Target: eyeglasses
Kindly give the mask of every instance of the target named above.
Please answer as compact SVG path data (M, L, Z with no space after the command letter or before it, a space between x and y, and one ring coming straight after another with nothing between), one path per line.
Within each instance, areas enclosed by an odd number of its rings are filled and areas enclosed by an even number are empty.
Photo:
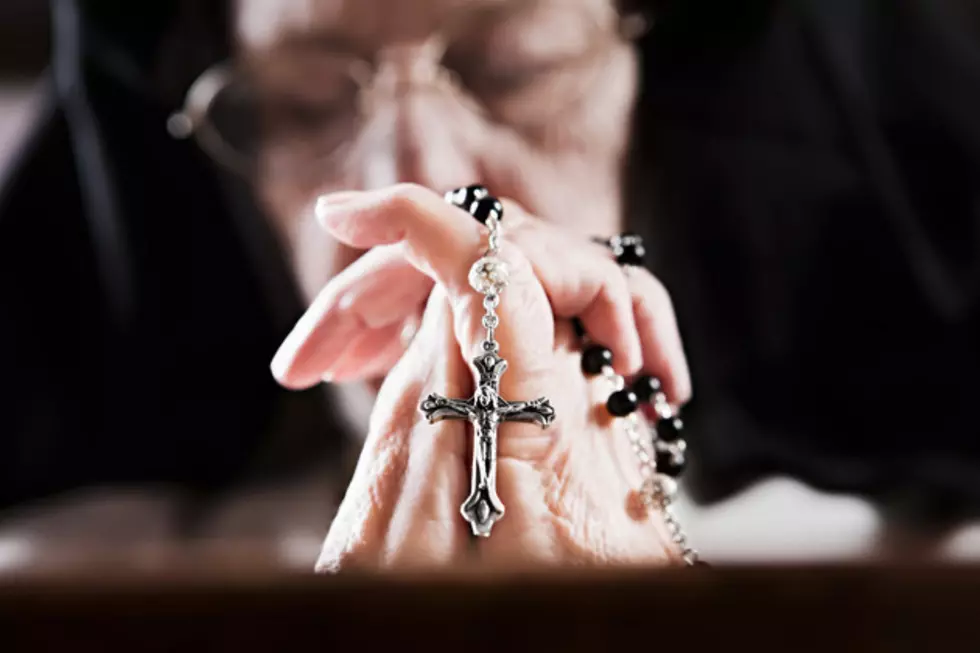
M531 134L557 122L588 98L589 90L617 45L633 41L648 30L648 18L640 14L599 16L560 0L518 3L519 9L466 11L417 46L388 46L367 58L311 37L284 45L277 54L259 61L227 62L205 71L189 89L182 109L168 118L167 129L176 138L194 137L206 153L223 166L242 175L322 175L337 172L366 146L371 119L389 103L411 92L440 93L486 119ZM295 72L305 65L310 69L310 78L297 81Z

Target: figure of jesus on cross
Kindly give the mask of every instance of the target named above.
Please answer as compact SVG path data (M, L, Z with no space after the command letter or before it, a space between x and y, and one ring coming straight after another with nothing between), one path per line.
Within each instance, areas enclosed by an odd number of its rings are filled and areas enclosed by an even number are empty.
M531 401L510 402L499 396L499 379L507 367L507 361L498 356L495 350L490 350L472 360L479 378L475 393L471 399L448 398L432 393L422 403L420 408L430 423L445 419L468 419L474 427L470 494L461 507L461 514L470 523L474 536L489 537L494 522L503 517L505 509L496 491L496 467L498 424L509 421L532 422L546 427L554 421L555 412L548 400L542 397Z

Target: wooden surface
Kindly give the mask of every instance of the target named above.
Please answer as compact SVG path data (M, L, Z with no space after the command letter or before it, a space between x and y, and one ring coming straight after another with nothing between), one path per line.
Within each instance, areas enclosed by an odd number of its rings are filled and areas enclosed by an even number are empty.
M114 575L104 572L0 577L0 651L61 651L331 650L343 645L359 650L420 650L491 651L526 650L586 651L607 650L698 651L742 649L752 651L980 651L980 568L953 567L941 568L745 568L694 570L625 571L571 574L393 577L286 575L271 573L209 573L199 570Z

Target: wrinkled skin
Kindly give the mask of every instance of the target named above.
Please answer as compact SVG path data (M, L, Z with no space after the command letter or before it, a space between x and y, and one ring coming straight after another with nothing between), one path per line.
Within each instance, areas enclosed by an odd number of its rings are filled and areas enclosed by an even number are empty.
M465 270L483 251L481 227L430 191L414 186L400 186L383 192L345 194L335 207L326 202L320 211L326 230L351 245L377 247L352 274L335 278L324 290L278 352L273 368L281 382L298 387L315 382L317 369L330 363L319 356L335 338L332 325L340 314L356 319L357 300L339 301L359 287L369 297L374 262L385 266L392 253L434 282L419 333L381 387L357 470L326 540L318 568L323 569L478 565L510 568L533 565L633 564L676 559L676 551L669 550L659 514L635 509L638 469L621 425L607 414L603 403L610 389L600 380L586 379L580 371L580 348L566 317L580 314L587 330L601 341L614 342L623 374L658 366L673 399L684 400L690 387L668 297L653 277L639 269L624 275L601 246L570 240L561 255L577 252L583 266L554 266L552 250L527 247L555 229L510 206L509 231L501 255L511 268L511 283L502 295L497 339L511 369L500 380L501 396L516 400L547 395L559 417L547 431L528 423L500 424L497 488L507 512L488 538L470 548L468 526L459 515L459 505L469 492L468 426L462 421L426 422L418 407L432 391L450 397L472 396L475 378L462 352L479 352L483 298L467 286Z
M612 349L619 373L648 372L662 377L671 402L682 403L690 395L690 382L669 299L661 285L645 271L624 274L588 236L613 234L621 229L621 173L638 77L633 46L615 36L616 13L610 0L238 0L235 26L241 60L251 70L268 105L299 107L299 115L340 116L317 133L270 143L263 150L258 189L311 307L282 346L272 365L276 378L287 387L306 388L326 380L379 388L356 473L325 542L320 568L471 564L490 565L622 563L665 561L670 557L660 518L635 509L636 464L622 431L607 416L602 405L611 390L600 380L584 379L568 320L580 316L592 337ZM513 276L501 306L500 350L511 366L500 382L502 397L517 400L549 396L559 417L546 432L531 424L500 424L497 489L507 511L490 538L473 547L458 507L469 492L469 426L457 421L426 424L417 408L428 393L467 398L474 390L469 361L482 334L480 298L466 284L468 267L483 252L485 233L436 193L481 182L506 203L504 255ZM367 90L344 112L345 77L336 61L352 55L366 59L376 72ZM336 138L338 157L308 160L300 156L324 134ZM407 350L405 334L422 324Z

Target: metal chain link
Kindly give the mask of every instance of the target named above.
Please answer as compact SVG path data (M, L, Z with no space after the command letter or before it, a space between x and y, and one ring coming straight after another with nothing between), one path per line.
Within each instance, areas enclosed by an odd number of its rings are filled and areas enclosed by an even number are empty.
M491 213L487 220L486 226L489 228L488 245L486 256L495 256L499 251L499 242L502 237L502 227L500 222L496 216Z
M497 351L499 346L495 339L495 330L499 324L499 317L495 311L500 302L500 294L504 288L488 288L484 293L483 305L485 310L485 314L482 319L482 324L486 331L483 347L485 351ZM486 225L488 229L488 247L483 257L496 257L499 251L502 228L500 222L495 215L491 215L488 219ZM505 269L506 265L501 262L497 264Z
M685 531L673 511L673 502L676 491L676 481L667 475L657 473L656 464L656 430L652 426L646 435L636 411L624 419L626 433L638 463L641 480L640 493L645 506L660 511L672 542L678 546L685 564L691 567L699 562L699 552L690 545ZM613 385L613 391L622 390L625 386L625 379L619 375L609 366L603 366L602 376ZM657 393L655 408L662 418L673 417L672 412L663 393ZM679 453L683 454L683 447L679 447Z
M485 310L485 314L482 319L482 324L486 331L484 342L485 342L484 349L487 351L496 351L498 347L495 338L495 330L499 324L499 317L496 313L496 309L500 301L500 297L498 292L489 291L484 296L483 305Z

